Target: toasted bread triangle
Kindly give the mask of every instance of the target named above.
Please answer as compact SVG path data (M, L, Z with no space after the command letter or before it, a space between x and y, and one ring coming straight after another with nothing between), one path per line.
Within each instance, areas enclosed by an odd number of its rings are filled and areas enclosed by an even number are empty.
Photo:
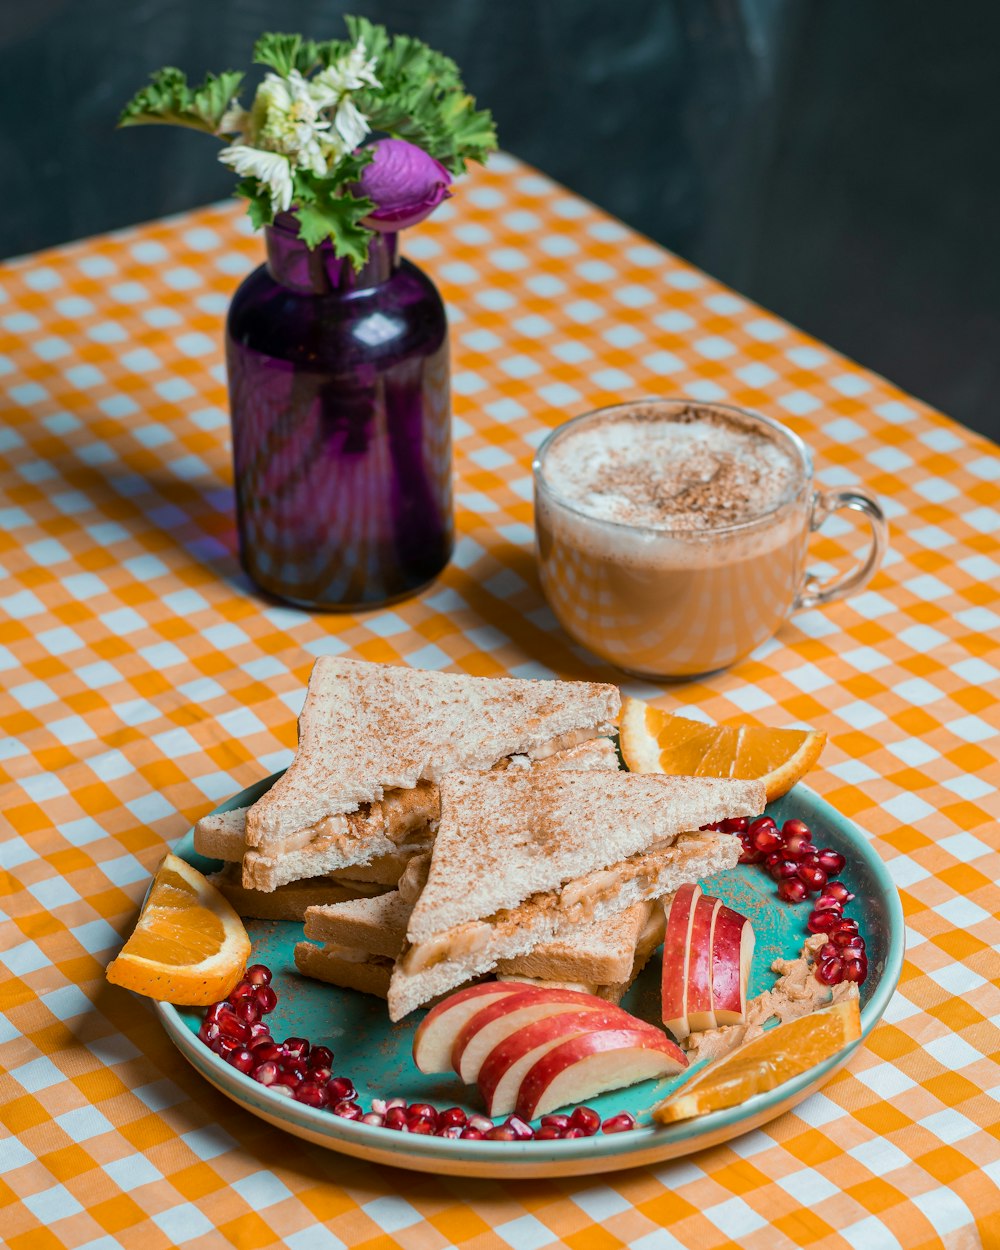
M756 815L765 808L764 788L759 782L729 779L683 778L604 771L559 772L511 770L503 773L453 773L441 783L441 822L433 847L428 879L409 919L408 940L415 945L465 922L484 920L539 894L560 890L566 883L601 870L726 817Z
M511 754L533 758L559 745L569 745L577 734L612 733L621 702L617 687L593 683L542 681L507 678L480 678L321 656L314 665L299 722L299 746L288 772L246 813L247 846L280 845L282 839L324 820L356 811L361 804L378 801L388 789L409 790L422 780L435 781L456 769L487 769Z

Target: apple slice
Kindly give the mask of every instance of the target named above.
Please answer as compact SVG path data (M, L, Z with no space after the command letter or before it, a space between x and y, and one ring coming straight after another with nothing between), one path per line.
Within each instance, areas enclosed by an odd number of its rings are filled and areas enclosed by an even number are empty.
M523 993L499 999L470 1017L456 1038L452 1050L451 1065L465 1084L473 1084L477 1081L482 1063L494 1048L521 1028L543 1018L581 1010L607 1012L609 1008L619 1013L624 1027L633 1020L627 1012L595 996L572 990L521 985Z
M687 1015L687 992L688 958L696 902L701 893L700 886L696 884L685 884L678 889L667 906L662 966L661 999L661 1012L664 1025L679 1041L690 1033Z
M434 1006L423 1019L415 1032L413 1044L413 1059L418 1069L425 1073L441 1073L450 1071L452 1048L456 1037L468 1019L484 1007L508 995L522 992L526 988L518 983L500 982L482 982L460 990Z
M689 948L686 987L686 1003L688 1030L692 1033L715 1028L716 1022L712 994L712 979L713 933L719 911L723 906L721 900L702 894L696 900Z
M604 1091L629 1086L648 1079L657 1079L676 1074L686 1068L687 1060L677 1045L657 1030L627 1028L591 1031L566 1040L548 1051L525 1073L517 1096L516 1113L527 1121L561 1107L584 1102Z
M747 918L722 904L715 921L712 943L712 1001L717 1027L746 1022L747 992L755 942L755 937L751 923Z
M622 1012L617 1009L598 1011L589 1008L581 1011L573 1011L540 1019L519 1028L491 1050L482 1064L478 1078L478 1087L490 1116L505 1115L514 1110L523 1076L546 1052L566 1040L584 1033L623 1027ZM660 1031L634 1017L627 1017L630 1027L649 1029L660 1038Z

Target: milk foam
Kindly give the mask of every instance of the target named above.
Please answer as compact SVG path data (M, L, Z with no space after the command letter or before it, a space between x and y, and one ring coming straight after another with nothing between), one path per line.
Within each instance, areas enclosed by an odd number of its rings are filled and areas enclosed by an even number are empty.
M655 530L707 531L751 521L770 512L795 495L804 473L794 450L738 414L696 405L679 405L673 410L638 405L599 416L568 430L555 439L545 454L542 475L552 492L591 518Z

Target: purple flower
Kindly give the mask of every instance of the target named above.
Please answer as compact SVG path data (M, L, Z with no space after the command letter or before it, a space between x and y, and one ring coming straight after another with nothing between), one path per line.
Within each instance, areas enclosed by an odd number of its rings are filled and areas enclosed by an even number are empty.
M452 177L446 168L422 149L404 140L389 138L375 143L375 156L362 172L358 190L376 204L376 210L362 221L364 225L381 232L394 232L423 221L450 194L448 187Z

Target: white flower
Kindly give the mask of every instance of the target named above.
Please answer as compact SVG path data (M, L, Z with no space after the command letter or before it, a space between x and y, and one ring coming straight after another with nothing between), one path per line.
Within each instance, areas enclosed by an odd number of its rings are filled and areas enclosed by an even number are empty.
M264 151L244 144L237 144L224 148L219 154L220 161L229 166L242 176L252 176L267 185L274 213L287 211L291 205L293 192L292 167L288 157L278 153Z
M318 73L311 81L310 86L322 107L328 107L337 103L344 94L368 85L377 87L381 85L374 73L376 61L374 57L366 60L366 46L362 38L347 55Z
M221 118L215 132L220 135L229 134L238 134L243 135L249 125L250 115L234 98Z
M335 130L343 141L345 151L351 151L360 144L370 128L366 119L348 97L344 97L337 107L333 124Z
M320 132L329 129L330 123L321 116L319 106L307 82L298 71L292 70L287 78L269 73L259 87L254 100L252 115L252 141L254 146L296 157L303 157L295 162L303 167L312 167Z

